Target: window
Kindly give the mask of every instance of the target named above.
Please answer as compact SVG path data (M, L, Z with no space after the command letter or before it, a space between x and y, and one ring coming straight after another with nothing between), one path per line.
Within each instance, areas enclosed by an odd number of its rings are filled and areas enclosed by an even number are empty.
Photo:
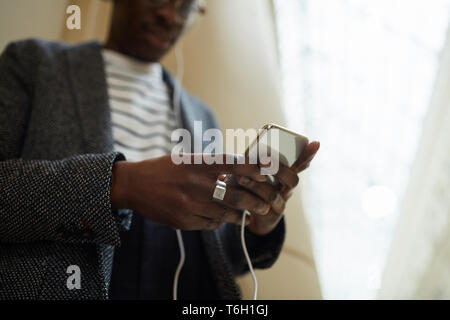
M450 0L376 0L274 0L276 15L286 114L290 126L321 142L321 149L309 171L303 177L303 197L307 216L312 230L314 251L324 298L349 299L354 298L371 299L376 297L396 220L398 208L407 185L439 61L439 55L445 39L450 14Z

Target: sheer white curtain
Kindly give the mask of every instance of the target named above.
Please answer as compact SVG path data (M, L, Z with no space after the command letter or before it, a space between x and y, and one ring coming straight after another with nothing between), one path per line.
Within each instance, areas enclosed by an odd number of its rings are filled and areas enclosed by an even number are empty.
M450 0L296 0L274 0L276 15L286 114L290 126L321 142L321 149L302 184L305 207L313 233L313 244L323 291L324 298L376 298L400 205L404 195L427 111L450 14Z
M408 186L400 213L391 248L384 274L380 294L380 298L393 298L450 299L450 146L450 32L448 32L446 44L441 56L439 69L428 113L425 122L423 133L419 145L419 151L414 163L410 182Z

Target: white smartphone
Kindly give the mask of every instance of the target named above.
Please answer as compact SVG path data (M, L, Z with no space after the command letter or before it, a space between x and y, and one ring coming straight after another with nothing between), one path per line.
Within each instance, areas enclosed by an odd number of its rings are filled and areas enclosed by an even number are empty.
M292 167L302 153L309 141L306 137L276 124L266 124L260 131L257 137L249 146L246 152L246 156L251 155L253 151L255 154L259 154L259 149L267 150L267 155L270 155L275 150L278 154L279 162L289 167Z
M289 167L293 166L299 158L307 145L309 141L307 137L304 136L278 125L274 124L268 124L262 127L256 138L248 147L245 153L246 156L251 156L252 152L259 157L259 151L261 148L266 151L265 155L272 155L273 151L269 150L276 150L278 154L277 156L280 163ZM267 182L273 185L279 184L277 180L272 173L269 173ZM226 182L228 184L235 185L236 183L233 175L228 175ZM276 170L278 172L278 164ZM248 211L245 212L250 215Z

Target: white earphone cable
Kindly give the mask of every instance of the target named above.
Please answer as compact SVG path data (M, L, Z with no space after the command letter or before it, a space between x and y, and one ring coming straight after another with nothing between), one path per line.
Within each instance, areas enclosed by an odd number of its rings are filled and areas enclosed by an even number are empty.
M247 261L250 273L251 273L254 285L253 301L257 299L257 295L258 285L256 276L254 272L253 268L247 249L245 239L245 224L246 216L248 215L250 216L249 210L248 212L246 209L242 215L241 232L241 242L245 257Z
M180 88L182 81L184 73L184 61L182 53L182 40L180 39L177 43L175 47L175 53L177 68L177 75L174 87L173 101L174 105L174 110L178 125L181 126L182 124L181 114L180 99ZM180 273L183 267L185 260L185 250L181 230L177 229L176 231L180 253L180 259L174 276L173 287L173 300L178 300L178 286Z
M185 252L184 245L182 237L181 230L177 229L176 231L180 253L180 258L179 263L176 270L173 283L173 300L177 300L178 296L178 288L179 276L185 261Z

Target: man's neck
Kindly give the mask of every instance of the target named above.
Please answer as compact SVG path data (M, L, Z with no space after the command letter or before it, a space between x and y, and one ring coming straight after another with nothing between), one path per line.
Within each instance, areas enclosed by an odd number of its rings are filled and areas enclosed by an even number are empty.
M152 60L144 59L135 55L134 55L127 51L122 48L114 41L110 38L109 38L106 43L103 44L103 48L120 53L121 54L129 57L144 63L159 63L159 61L157 60Z

